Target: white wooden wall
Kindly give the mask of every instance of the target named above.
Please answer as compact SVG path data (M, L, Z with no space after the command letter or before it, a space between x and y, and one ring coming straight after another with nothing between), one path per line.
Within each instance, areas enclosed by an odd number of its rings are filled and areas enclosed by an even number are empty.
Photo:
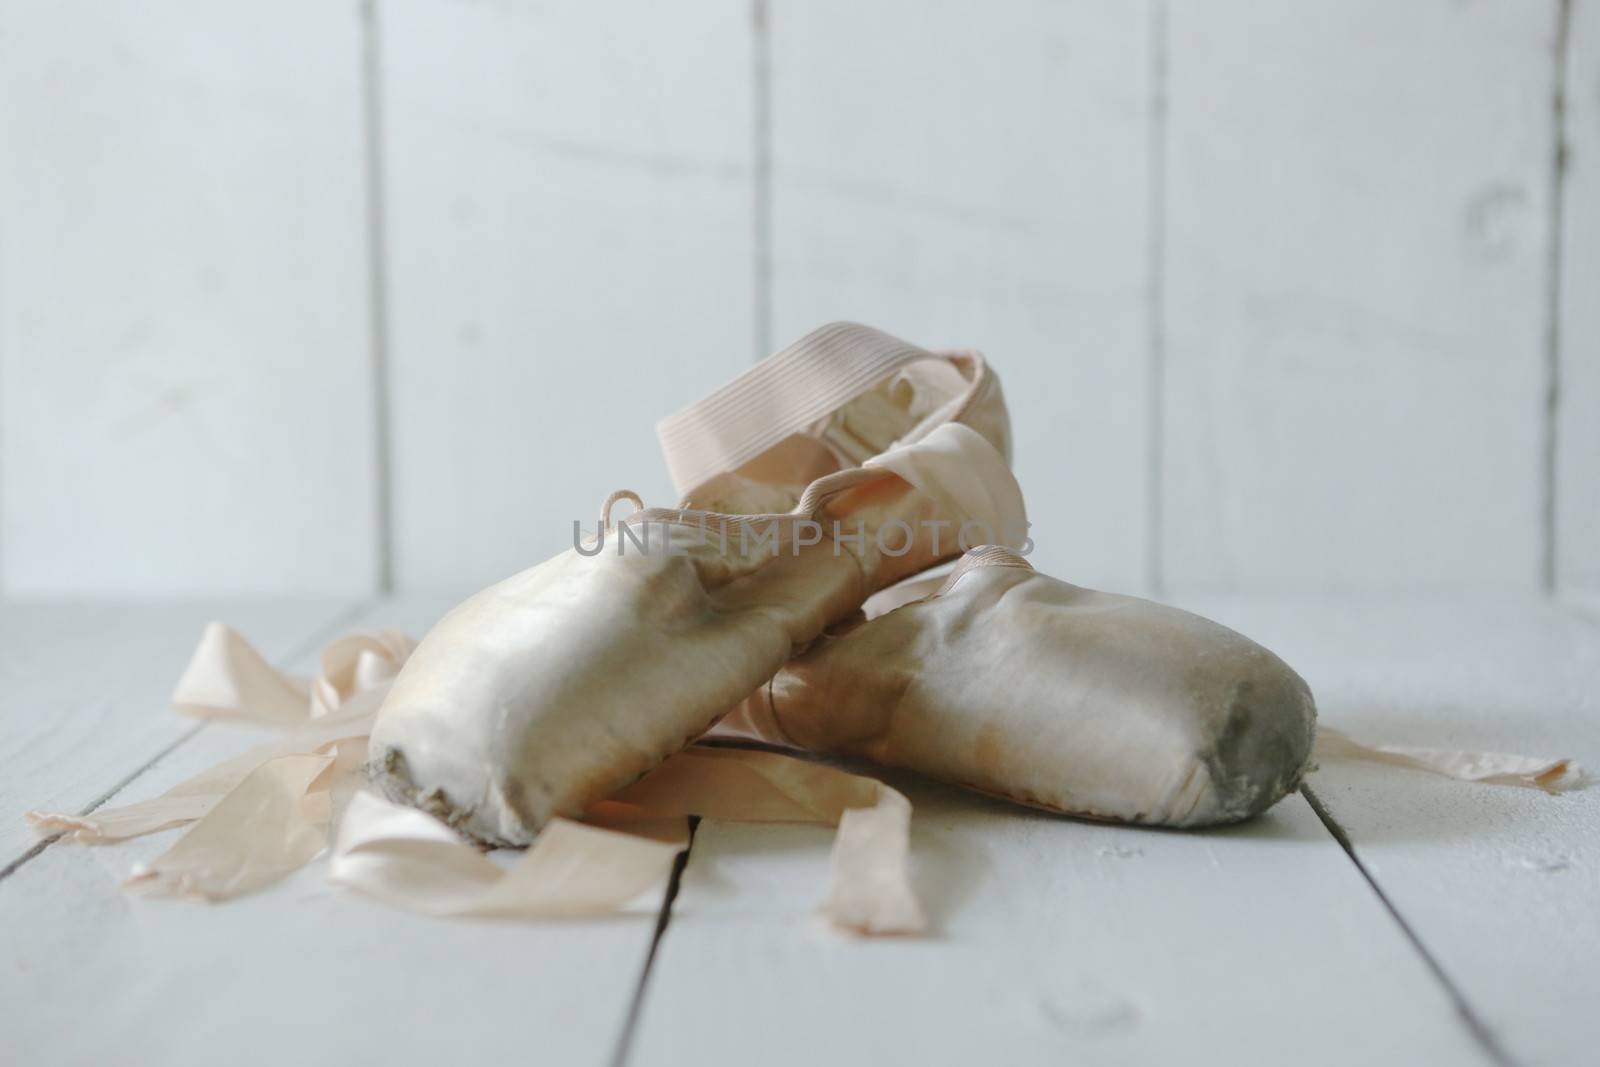
M1556 473L1554 559L1556 586L1600 609L1600 0L1574 0L1558 72L1563 73L1564 167L1560 172L1562 239L1556 247L1559 281L1554 321L1557 382L1554 461Z
M0 583L6 593L369 592L386 588L463 590L551 554L615 487L669 499L652 423L822 320L858 317L930 345L983 347L1006 382L1042 565L1067 578L1129 589L1551 589L1600 602L1600 0L946 0L550 0L400 0L208 4L193 0L0 0Z
M312 0L251 4L182 0L129 4L75 0L0 0L0 572L6 592L153 592L238 589L350 592L376 583L374 471L377 453L363 147L361 25L355 8Z

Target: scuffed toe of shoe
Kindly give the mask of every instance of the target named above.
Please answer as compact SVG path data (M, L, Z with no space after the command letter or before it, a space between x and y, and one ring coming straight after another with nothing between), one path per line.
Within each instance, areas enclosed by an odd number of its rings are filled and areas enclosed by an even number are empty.
M1199 754L1210 776L1214 800L1207 823L1235 822L1258 815L1298 787L1310 765L1316 718L1315 704L1308 686L1286 663L1262 649L1259 664L1234 682L1225 708L1217 715L1211 744Z
M532 842L543 819L524 818L486 768L449 758L453 751L419 743L404 744L374 735L366 768L368 780L391 800L420 809L481 844L497 847L524 847Z

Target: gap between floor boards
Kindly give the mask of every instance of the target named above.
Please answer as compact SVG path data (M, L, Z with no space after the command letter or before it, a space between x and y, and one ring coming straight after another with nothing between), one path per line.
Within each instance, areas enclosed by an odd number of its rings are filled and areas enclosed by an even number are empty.
M700 820L699 816L690 816L689 839L684 850L676 857L663 898L654 931L611 1063L611 1067L626 1067L641 1014L650 976L663 939L671 920L673 906L680 890L682 877L689 861Z
M1385 892L1357 853L1350 837L1309 785L1302 784L1300 791L1320 821L1343 850L1444 991L1474 1040L1496 1067L1520 1067L1500 1043L1491 1029L1472 1006L1459 986L1445 971L1435 955L1431 952Z

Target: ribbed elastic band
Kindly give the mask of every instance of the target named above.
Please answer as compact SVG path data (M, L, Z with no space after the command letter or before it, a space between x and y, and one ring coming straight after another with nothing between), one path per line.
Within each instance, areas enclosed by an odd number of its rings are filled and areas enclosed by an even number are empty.
M821 327L688 408L657 423L657 432L675 489L683 495L717 475L735 469L835 411L903 365L937 355L860 323L838 322Z
M942 595L948 592L960 579L973 570L988 567L1006 567L1034 571L1032 565L1021 555L1008 547L997 545L977 546L965 553L934 595Z

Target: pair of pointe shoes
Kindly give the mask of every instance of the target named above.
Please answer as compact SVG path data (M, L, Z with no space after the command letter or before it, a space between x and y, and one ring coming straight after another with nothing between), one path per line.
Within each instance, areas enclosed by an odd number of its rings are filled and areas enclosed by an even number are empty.
M1010 471L1009 420L997 378L977 353L931 353L860 325L836 324L818 330L659 427L669 467L685 501L680 509L641 509L613 527L608 498L599 535L471 597L436 624L397 677L372 730L369 775L392 797L431 812L483 843L527 845L552 815L577 816L710 730L800 749L861 756L1067 815L1187 828L1250 818L1296 788L1310 761L1316 712L1305 682L1272 652L1209 620L1147 601L1083 589L1035 572L1021 555L1028 533L1021 492ZM936 589L910 578L960 555L958 566Z

